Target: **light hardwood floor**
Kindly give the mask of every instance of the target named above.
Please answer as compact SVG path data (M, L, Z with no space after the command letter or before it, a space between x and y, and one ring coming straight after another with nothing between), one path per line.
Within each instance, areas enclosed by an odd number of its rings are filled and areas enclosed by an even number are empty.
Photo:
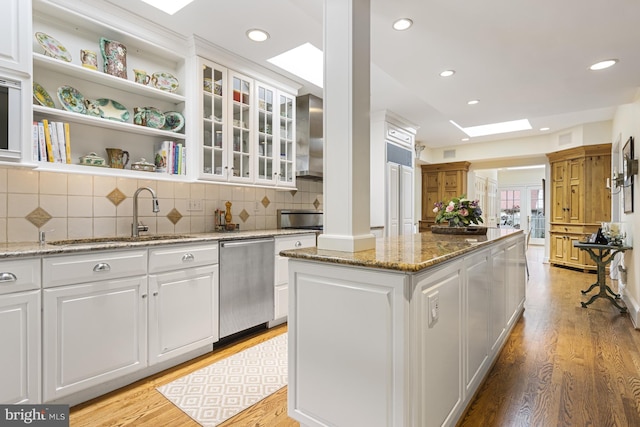
M595 281L596 275L542 264L543 249L532 246L528 252L530 275L524 312L495 364L458 427L571 426L640 426L640 331L634 330L628 316L624 316L607 301L600 299L587 308L582 308L579 302L587 300L579 292ZM214 362L286 331L286 325L265 332L256 334L204 356L83 404L71 408L71 426L194 426L199 426L154 389ZM222 427L237 426L300 426L286 416L286 387L224 423Z

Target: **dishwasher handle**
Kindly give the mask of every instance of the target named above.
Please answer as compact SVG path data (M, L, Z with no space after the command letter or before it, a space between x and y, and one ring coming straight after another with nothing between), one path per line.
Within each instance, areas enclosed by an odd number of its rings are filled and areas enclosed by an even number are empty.
M258 243L267 243L272 242L275 240L272 238L268 239L256 239L236 241L230 241L220 242L221 249L222 248L234 248L239 247L246 246Z

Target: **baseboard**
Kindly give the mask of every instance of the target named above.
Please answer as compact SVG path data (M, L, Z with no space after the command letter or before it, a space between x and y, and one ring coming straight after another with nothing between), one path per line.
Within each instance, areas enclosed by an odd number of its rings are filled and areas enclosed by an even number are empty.
M621 294L622 299L626 305L629 316L635 329L639 329L640 310L640 306L637 301L623 290Z

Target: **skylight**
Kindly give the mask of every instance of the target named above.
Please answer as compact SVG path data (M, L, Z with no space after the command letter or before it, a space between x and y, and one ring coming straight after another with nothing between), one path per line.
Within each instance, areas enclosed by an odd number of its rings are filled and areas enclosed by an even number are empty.
M483 125L468 127L463 127L459 125L452 120L450 122L470 137L476 137L513 132L533 129L527 119L510 121L498 123Z
M321 88L323 87L323 52L308 42L299 46L274 57L268 59L269 62Z
M194 0L141 0L144 2L170 15L172 15L192 2Z

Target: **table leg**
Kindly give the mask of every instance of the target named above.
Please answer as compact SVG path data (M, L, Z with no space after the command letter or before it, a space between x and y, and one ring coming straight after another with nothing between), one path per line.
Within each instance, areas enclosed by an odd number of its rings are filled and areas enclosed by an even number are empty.
M605 295L599 294L594 295L585 303L586 302L581 302L582 307L585 308L598 298L605 298L611 301L612 304L619 309L621 313L626 313L628 308L620 306L615 299L605 293Z
M581 291L582 294L586 294L590 292L593 288L599 285L599 283L597 282L593 284L587 289Z

